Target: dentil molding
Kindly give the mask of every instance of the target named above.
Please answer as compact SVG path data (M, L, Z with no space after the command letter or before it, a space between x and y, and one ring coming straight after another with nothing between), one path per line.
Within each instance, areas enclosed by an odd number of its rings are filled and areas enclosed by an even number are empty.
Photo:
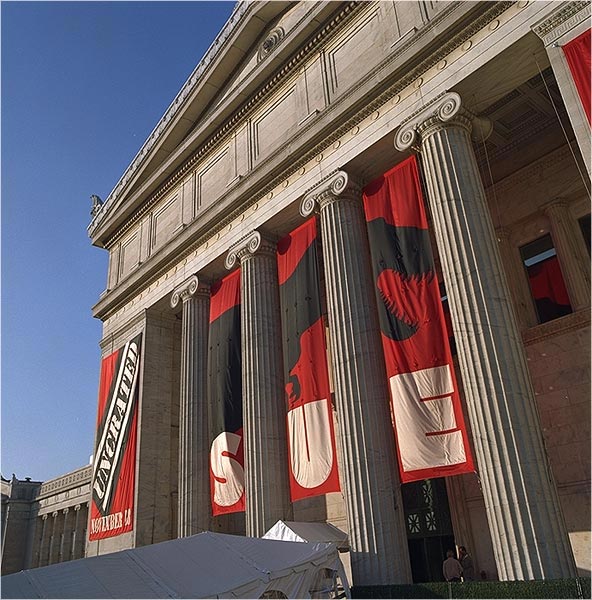
M564 2L559 4L558 8L543 20L534 25L532 29L536 35L542 39L545 46L549 46L563 35L583 22L590 20L591 10L591 6L589 1L576 1L574 2Z

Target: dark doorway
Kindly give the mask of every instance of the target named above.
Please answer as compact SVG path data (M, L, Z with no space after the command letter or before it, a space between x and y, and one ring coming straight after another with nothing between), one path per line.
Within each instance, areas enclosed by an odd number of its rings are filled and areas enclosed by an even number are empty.
M454 537L445 482L444 478L425 480L402 485L402 490L407 530L408 543L412 573L414 583L420 583L443 580L442 566L447 550L455 548Z

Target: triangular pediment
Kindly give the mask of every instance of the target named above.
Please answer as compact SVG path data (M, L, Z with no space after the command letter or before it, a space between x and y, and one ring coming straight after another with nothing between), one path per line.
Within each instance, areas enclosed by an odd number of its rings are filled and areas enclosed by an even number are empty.
M270 2L240 2L206 54L182 88L105 202L94 218L88 229L94 244L103 245L117 228L134 212L143 201L161 185L201 147L216 135L279 69L295 50L307 40L321 20L339 8L340 2ZM311 19L311 13L315 13L316 18Z

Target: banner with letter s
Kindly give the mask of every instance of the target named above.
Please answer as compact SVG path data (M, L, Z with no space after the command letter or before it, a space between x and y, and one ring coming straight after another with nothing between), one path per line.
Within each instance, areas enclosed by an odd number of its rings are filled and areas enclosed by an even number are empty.
M277 250L286 394L287 406L290 487L292 501L340 490L338 475L325 339L325 330L321 310L319 274L318 269L316 220L312 218L278 242Z
M135 485L138 387L142 334L139 334L125 345L102 360L99 393L99 401L97 425L97 441L94 458L92 485L91 515L89 537L90 541L116 536L133 530Z
M216 515L245 511L245 501L242 394L240 276L240 268L211 286L209 343L208 356L208 401L210 409L210 419L209 430L212 437L210 449L210 474L212 515Z
M363 196L370 246L382 341L390 390L401 479L403 483L429 478L473 472L474 468L456 380L432 253L416 157L410 157L365 187Z

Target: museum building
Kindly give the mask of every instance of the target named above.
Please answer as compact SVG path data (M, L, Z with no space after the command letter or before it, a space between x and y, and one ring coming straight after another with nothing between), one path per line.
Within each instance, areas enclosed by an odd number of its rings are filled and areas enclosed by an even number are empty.
M470 549L478 579L552 579L590 574L590 2L520 2L241 2L104 203L95 195L89 238L110 253L106 288L92 310L103 323L98 425L88 507L87 557L211 530L260 537L278 521L329 522L348 533L354 585L439 580L446 550L462 544ZM47 549L47 532L60 525L38 517L35 542Z

